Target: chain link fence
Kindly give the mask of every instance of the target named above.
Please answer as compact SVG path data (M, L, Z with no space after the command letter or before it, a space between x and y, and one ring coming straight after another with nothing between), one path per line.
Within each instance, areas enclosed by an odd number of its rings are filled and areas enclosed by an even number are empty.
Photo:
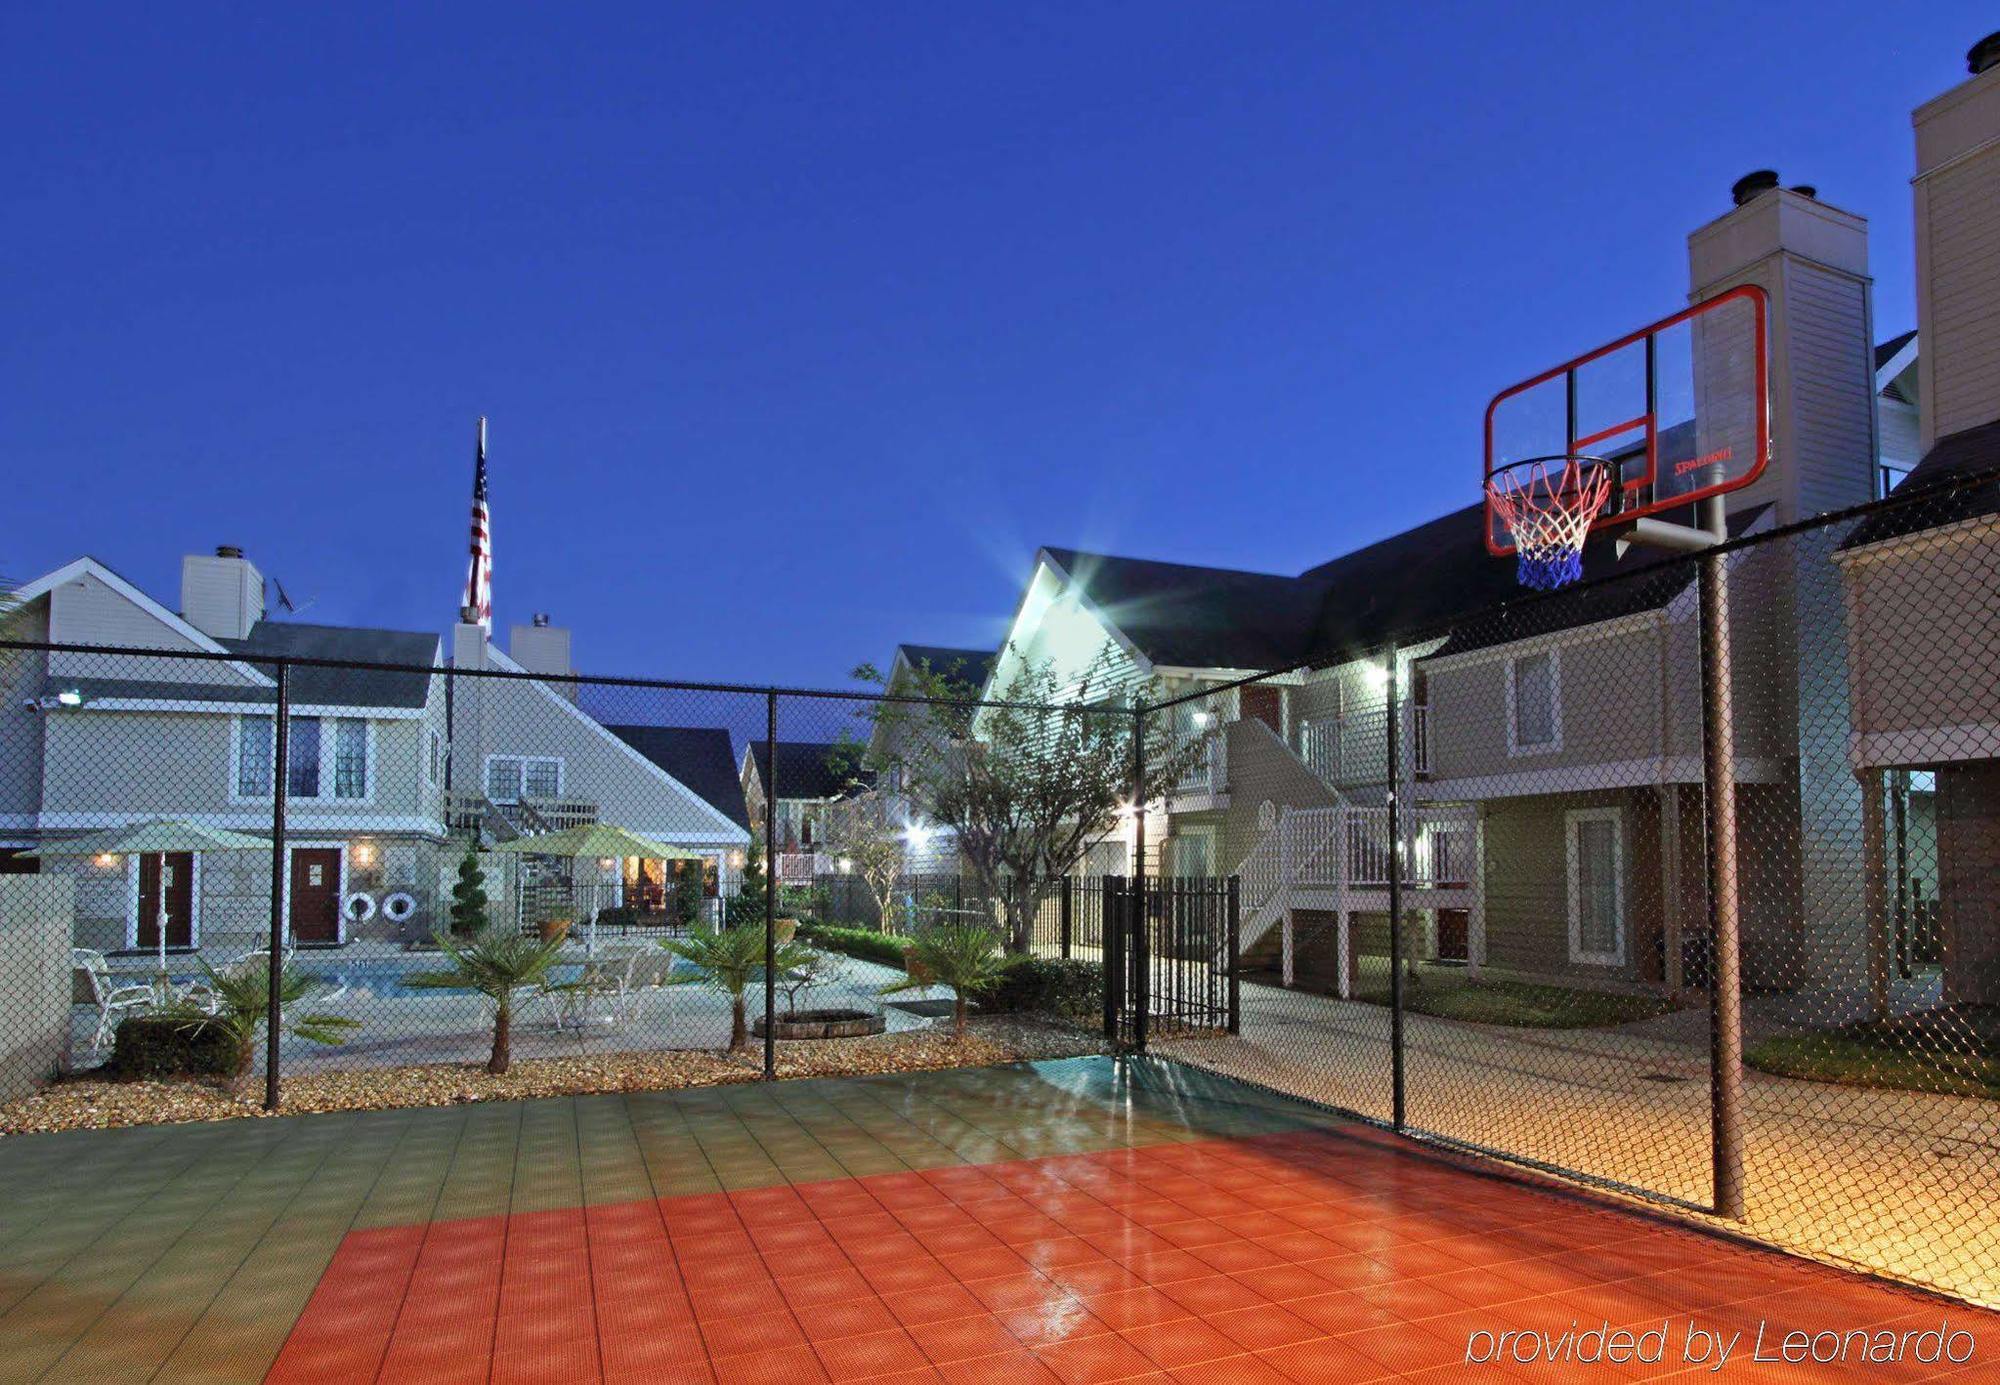
M1153 1036L1156 1051L1344 1109L1438 1143L1562 1174L1734 1227L1776 1244L1996 1304L2000 1296L2000 858L2000 480L1971 475L1775 532L1750 521L1720 550L1663 560L1636 553L1592 581L1341 652L1314 666L1186 691L1150 716L1218 726L1219 774L1155 805L1147 864L1162 876L1223 872L1241 879L1242 1035Z
M1330 650L1313 665L1242 678L1158 680L1112 658L1060 676L1004 652L986 684L922 669L870 694L534 675L496 662L453 666L60 645L18 613L0 658L0 1005L13 1081L104 1062L126 1021L170 1009L240 1010L280 953L281 1004L256 1015L271 1099L280 1073L481 1061L492 1051L497 994L508 996L514 1058L761 1047L768 1065L782 1034L914 1029L950 1021L949 948L905 957L911 939L979 938L1095 978L1085 1008L1107 1038L1343 1109L1422 1139L1559 1173L1806 1253L2000 1303L2000 758L2000 480L1974 475L1778 531L1746 512L1731 542L1701 555L1603 561L1584 584ZM463 955L481 919L542 960L480 963ZM1004 1009L991 977L965 992Z

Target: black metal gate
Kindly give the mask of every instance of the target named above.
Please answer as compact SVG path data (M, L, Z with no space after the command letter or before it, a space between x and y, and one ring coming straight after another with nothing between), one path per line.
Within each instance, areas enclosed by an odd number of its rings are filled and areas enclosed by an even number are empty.
M1106 982L1104 1019L1107 1040L1142 1051L1153 1033L1185 1034L1200 1031L1240 1032L1238 949L1240 911L1238 880L1234 877L1181 877L1154 879L1107 876L1074 883L1079 895L1096 894L1087 902L1102 920Z

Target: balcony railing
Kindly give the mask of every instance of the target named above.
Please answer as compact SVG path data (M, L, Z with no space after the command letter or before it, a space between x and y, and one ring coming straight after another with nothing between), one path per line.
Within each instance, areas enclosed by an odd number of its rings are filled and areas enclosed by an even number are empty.
M536 835L597 822L598 806L593 802L569 798L526 797L508 802L496 802L481 794L455 791L447 795L445 811L448 832L481 832L503 839Z
M1386 779L1387 754L1384 710L1380 709L1339 718L1313 718L1301 723L1298 734L1298 756L1323 780L1337 786L1379 784ZM1427 703L1407 704L1404 768L1410 775L1423 776L1431 772Z

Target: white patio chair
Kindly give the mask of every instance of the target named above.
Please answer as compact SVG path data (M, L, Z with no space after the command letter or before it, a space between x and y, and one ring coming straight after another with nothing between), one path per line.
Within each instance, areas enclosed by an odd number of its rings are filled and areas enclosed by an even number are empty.
M101 1052L117 1021L129 1014L141 1013L152 1008L156 999L153 985L121 982L110 970L104 954L93 949L73 948L73 973L81 973L87 980L92 1001L99 1009L98 1022L92 1042L93 1051Z
M254 966L266 965L271 952L268 947L248 950L233 957L216 969L219 973L227 974ZM296 952L296 941L288 943L281 957L281 967L289 966L294 959Z
M615 1029L622 1027L628 1018L632 976L639 953L621 956L605 956L586 961L579 977L554 995L559 1007L557 1026L583 1028L594 1020L600 1020Z

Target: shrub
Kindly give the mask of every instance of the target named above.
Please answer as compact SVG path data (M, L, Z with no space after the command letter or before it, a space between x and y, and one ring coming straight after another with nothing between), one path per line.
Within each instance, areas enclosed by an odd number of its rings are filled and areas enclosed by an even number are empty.
M222 1019L191 1021L176 1017L132 1015L118 1024L109 1069L113 1075L125 1081L181 1077L208 1077L233 1078L238 1072L240 1048L234 1029Z
M1032 1012L1078 1019L1088 1019L1102 1013L1105 970L1100 963L1081 960L1026 957L1016 961L993 988L980 998L982 1006L990 1012Z
M596 921L600 928L619 927L631 927L637 923L637 914L633 907L622 905L604 907L597 912Z
M461 937L473 936L486 926L489 904L475 843L468 843L466 851L459 863L449 911L452 933Z
M905 965L905 940L868 929L806 923L801 922L799 936L817 946L861 959L900 969Z

